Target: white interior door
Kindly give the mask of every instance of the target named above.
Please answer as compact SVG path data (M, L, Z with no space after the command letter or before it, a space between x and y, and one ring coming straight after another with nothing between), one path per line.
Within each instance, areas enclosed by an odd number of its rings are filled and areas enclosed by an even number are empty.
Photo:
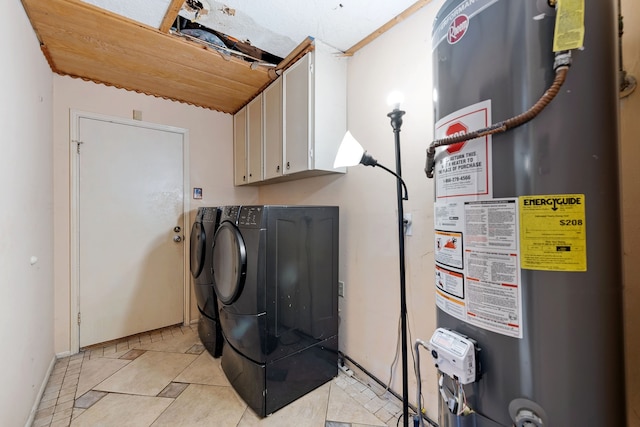
M77 160L78 170L78 255L79 259L78 280L80 322L80 347L110 340L182 322L184 306L184 194L183 154L184 134L145 126L84 117L78 117L79 152Z

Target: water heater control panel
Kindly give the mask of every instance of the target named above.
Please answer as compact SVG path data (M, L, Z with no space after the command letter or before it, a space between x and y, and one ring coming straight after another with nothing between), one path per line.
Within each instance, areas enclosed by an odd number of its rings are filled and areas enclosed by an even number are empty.
M438 328L431 337L429 345L436 368L443 373L463 384L467 384L475 382L479 377L479 363L476 359L476 355L479 350L475 341L459 333L443 328Z

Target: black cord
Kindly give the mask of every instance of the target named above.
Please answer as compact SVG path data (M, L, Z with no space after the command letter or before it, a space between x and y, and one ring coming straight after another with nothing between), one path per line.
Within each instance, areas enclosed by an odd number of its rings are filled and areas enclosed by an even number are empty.
M401 176L400 176L395 172L391 170L383 165L379 163L375 163L377 164L373 165L381 168L395 176L400 182L404 190L404 196L401 198L404 200L408 200L408 193L406 185L404 181Z

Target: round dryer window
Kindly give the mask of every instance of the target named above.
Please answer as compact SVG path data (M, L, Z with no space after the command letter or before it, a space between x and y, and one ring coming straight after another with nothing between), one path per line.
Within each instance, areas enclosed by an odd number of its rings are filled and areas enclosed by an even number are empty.
M246 274L246 263L247 259L244 241L239 231L232 223L225 221L220 226L216 233L213 248L213 263L214 285L218 299L224 304L232 304L241 293Z
M195 222L192 228L190 240L190 269L194 278L198 278L202 271L204 265L206 248L205 246L206 238L204 228L201 222Z

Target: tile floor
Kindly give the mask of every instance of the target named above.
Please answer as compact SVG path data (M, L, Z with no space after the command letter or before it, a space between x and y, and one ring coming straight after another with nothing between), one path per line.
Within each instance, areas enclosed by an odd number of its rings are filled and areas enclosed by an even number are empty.
M400 401L364 375L348 376L340 370L336 378L264 419L260 419L235 392L222 371L219 359L214 359L203 347L197 335L197 324L190 327L177 326L142 334L84 349L80 353L57 361L42 398L32 426L36 427L129 426L135 427L186 426L203 426L346 427L396 426L402 411Z

